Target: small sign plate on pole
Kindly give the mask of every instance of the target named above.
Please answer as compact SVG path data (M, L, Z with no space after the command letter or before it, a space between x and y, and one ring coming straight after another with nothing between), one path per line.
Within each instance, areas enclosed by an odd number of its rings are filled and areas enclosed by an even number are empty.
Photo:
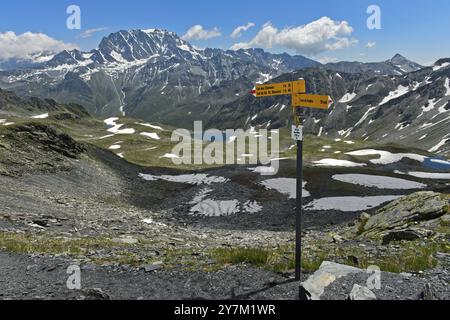
M301 80L295 81L293 83L293 93L295 94L306 93L306 81L303 79L299 79Z
M298 141L303 141L303 126L292 126L292 136L293 140Z

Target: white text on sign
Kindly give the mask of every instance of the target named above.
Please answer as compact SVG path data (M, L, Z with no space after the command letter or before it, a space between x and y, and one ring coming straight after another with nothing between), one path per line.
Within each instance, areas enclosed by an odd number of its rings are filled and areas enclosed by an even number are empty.
M255 90L256 97L266 97L284 95L290 95L294 93L302 93L306 92L306 84L305 80L297 80L299 81L279 83L272 84L258 85Z
M323 95L295 94L292 97L292 106L295 107L304 107L321 109L328 110L331 105L333 104L333 100L328 96Z

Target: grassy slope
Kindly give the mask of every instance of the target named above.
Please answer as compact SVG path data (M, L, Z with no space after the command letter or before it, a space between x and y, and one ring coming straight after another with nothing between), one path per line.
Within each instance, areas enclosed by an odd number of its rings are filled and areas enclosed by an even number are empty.
M57 120L58 113L52 113L48 119L15 118L9 117L7 122L13 122L17 125L29 122L42 123L56 128L61 131L70 135L77 141L92 144L100 148L109 149L113 145L120 145L120 149L110 151L122 155L129 162L146 167L165 167L186 170L192 170L216 167L219 165L175 165L171 159L164 158L164 154L170 154L178 142L171 142L173 128L153 123L151 124L163 127L162 131L140 125L143 121L130 118L122 118L116 122L124 126L120 129L130 128L135 129L136 134L118 134L112 135L103 121L90 117L74 119ZM324 137L306 135L304 145L304 155L305 165L310 166L312 162L327 158L339 159L359 162L366 161L378 157L352 157L344 154L351 151L367 148L373 148L387 150L394 152L410 152L429 155L426 151L405 149L395 145L379 145L374 142L350 139L354 144L345 143L346 139L338 141ZM280 155L274 154L274 158L278 157L296 159L296 150L289 128L282 128L279 133L280 139ZM142 135L143 132L159 134L160 140L156 140ZM0 124L0 133L8 128ZM243 159L239 154L234 157ZM208 144L204 143L204 147Z

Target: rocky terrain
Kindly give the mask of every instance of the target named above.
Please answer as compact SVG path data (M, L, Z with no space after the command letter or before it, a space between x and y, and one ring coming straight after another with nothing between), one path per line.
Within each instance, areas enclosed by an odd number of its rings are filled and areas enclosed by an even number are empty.
M0 293L5 299L298 299L298 285L293 280L295 163L289 143L281 137L285 159L280 162L280 170L275 177L260 176L261 167L248 165L227 167L175 168L165 157L169 128L125 118L100 121L83 112L76 105L62 105L50 100L22 100L7 92L1 92L0 117L6 119L0 127ZM448 227L449 187L446 169L428 167L427 163L445 164L447 160L425 153L408 153L399 146L368 145L365 141L338 141L324 138L306 146L304 236L304 286L314 299L339 299L368 297L382 299L448 299L449 231ZM68 268L73 265L81 266L81 290L67 289ZM373 265L381 269L381 289L366 289L368 276L366 269ZM154 148L142 158L136 157L132 148ZM338 148L348 160L330 159Z
M299 283L293 282L294 252L296 150L289 133L291 111L287 97L256 99L248 92L256 82L306 80L308 93L330 94L336 102L328 112L307 110L305 120L307 132L304 144L304 233L302 298L366 300L380 299L449 300L449 225L450 164L449 155L449 61L445 58L426 68L397 55L388 61L371 64L350 62L323 65L301 56L268 53L257 49L230 51L215 49L199 50L169 31L151 30L120 31L102 39L98 49L89 52L65 51L36 63L29 63L0 72L0 150L0 299L299 299ZM177 128L191 128L194 120L204 120L204 128L245 128L256 139L279 139L281 149L269 157L280 168L273 176L262 175L273 169L258 162L255 154L236 154L236 160L248 159L247 164L227 166L215 164L175 165L173 130ZM81 288L69 289L67 283L73 266L80 266ZM184 132L208 147L212 138ZM224 144L234 143L236 137L223 135ZM259 129L270 129L260 135Z

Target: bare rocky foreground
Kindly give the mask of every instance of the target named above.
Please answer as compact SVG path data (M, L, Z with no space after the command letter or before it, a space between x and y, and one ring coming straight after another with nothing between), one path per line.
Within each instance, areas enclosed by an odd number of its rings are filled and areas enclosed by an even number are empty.
M30 256L0 252L0 258L2 262L0 282L1 289L0 299L37 300L70 299L81 300L130 299L134 300L175 299L189 300L193 299L272 300L298 300L298 283L286 277L256 268L243 266L235 267L227 267L219 271L209 273L198 271L190 272L174 270L160 270L149 272L124 266L101 266L86 264L81 264L81 290L69 290L66 286L68 265L78 262L62 258L52 258L35 255ZM433 298L449 298L448 285L449 275L439 270L433 270L419 277L409 274L402 275L386 273L381 274L381 290L372 290L378 299L394 300L399 299L414 300L423 299L428 284L432 287ZM346 266L336 265L338 273L342 276L325 287L321 281L317 281L314 292L322 292L320 298L326 300L347 299L355 285L366 286L369 275L362 270L355 272L348 272ZM318 276L324 275L320 270Z
M81 144L44 126L22 127L18 126L0 136L0 295L5 299L297 299L299 285L292 281L294 226L293 211L295 204L289 190L271 189L263 184L268 180L245 167L214 168L191 172L160 168L145 168L131 164L112 153L87 144ZM353 298L360 298L360 293L367 293L367 267L375 265L382 269L380 289L371 290L378 299L394 299L449 298L449 200L446 182L412 179L406 191L400 188L387 191L373 186L380 183L379 179L373 179L358 187L330 178L338 173L341 180L354 180L362 174L375 173L374 167L367 171L355 169L306 168L306 187L311 196L307 203L320 207L315 200L342 194L381 197L390 196L399 199L378 210L374 204L366 210L309 209L305 213L305 243L304 254L305 285L317 299L346 299L353 288ZM80 265L82 290L68 290L66 284L68 277L67 268L72 265ZM218 204L223 215L201 214L206 194ZM288 161L276 178L283 179L292 176L292 166ZM324 261L340 263L331 268ZM324 180L336 182L325 185ZM345 265L359 268L349 270Z

